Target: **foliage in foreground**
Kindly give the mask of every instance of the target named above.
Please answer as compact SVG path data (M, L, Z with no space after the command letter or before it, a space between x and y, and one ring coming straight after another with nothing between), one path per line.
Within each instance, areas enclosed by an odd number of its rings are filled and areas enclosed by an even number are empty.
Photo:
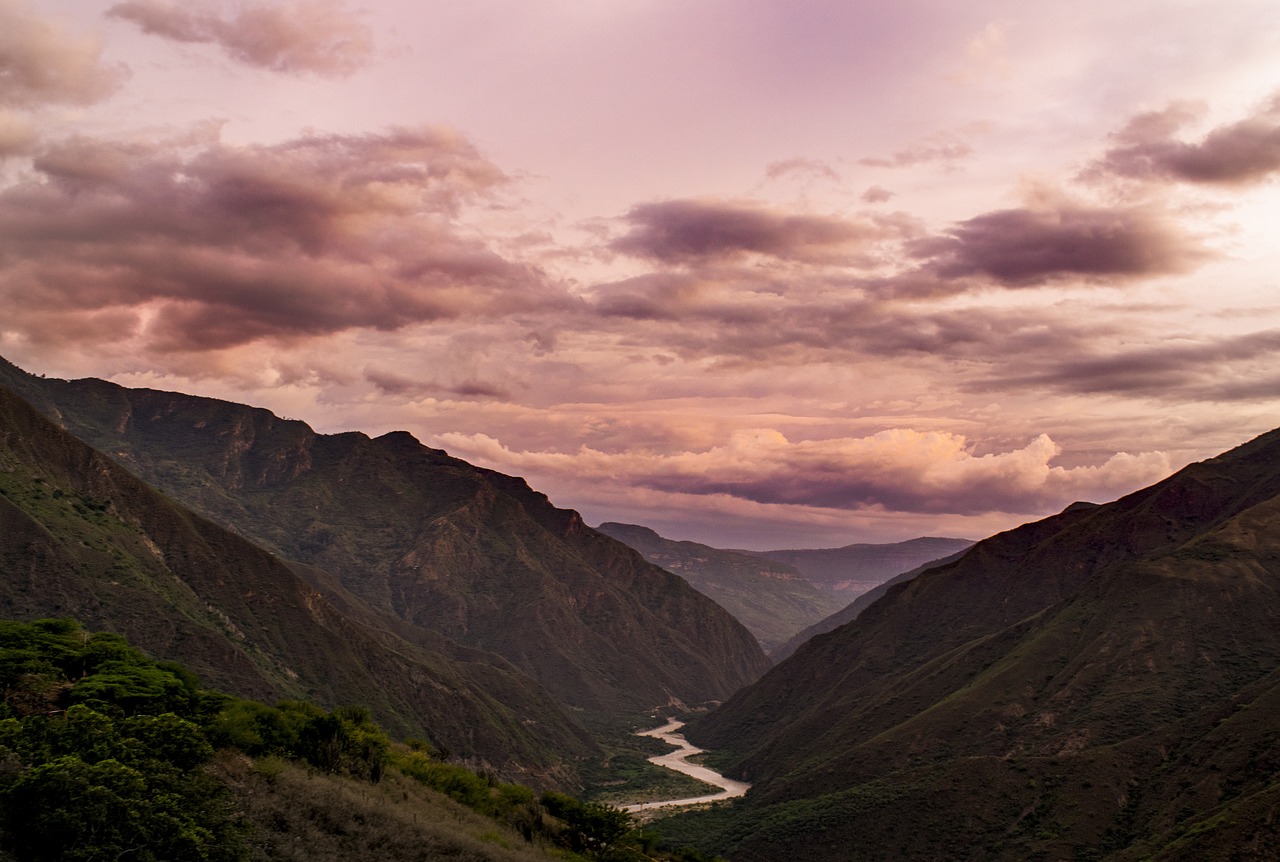
M351 817L357 796L344 781L371 788L390 778L381 798L409 801L408 782L442 793L494 825L475 838L447 830L450 853L480 859L544 858L543 849L554 850L561 858L629 862L653 859L701 862L698 851L663 849L660 836L636 830L630 816L617 808L504 783L438 759L427 742L396 746L360 706L327 710L305 701L287 701L271 706L201 689L195 676L176 664L152 661L115 634L86 632L69 620L40 620L33 623L0 622L0 827L0 846L22 860L229 860L306 858L320 842L343 848L387 846L384 835L415 830L396 819L406 816L383 805ZM254 763L251 783L235 771L219 750ZM302 794L290 784L299 776L334 777ZM332 798L332 806L304 812L296 800L302 796ZM292 793L291 811L263 802L262 795ZM416 858L421 849L385 858ZM355 834L363 830L374 836L362 843ZM271 831L291 831L286 843ZM247 799L250 783L259 798Z

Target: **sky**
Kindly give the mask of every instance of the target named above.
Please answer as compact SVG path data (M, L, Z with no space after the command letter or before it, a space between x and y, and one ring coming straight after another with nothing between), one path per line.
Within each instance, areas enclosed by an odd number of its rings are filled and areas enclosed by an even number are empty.
M1083 501L1106 502L1280 425L1280 12L1272 0L1084 0L1071 4L1001 0L582 0L422 2L320 0L0 0L0 355L34 373L188 392L262 406L326 432L408 430L426 444L527 481L588 521L643 523L672 538L750 549L825 547L935 535L979 538Z

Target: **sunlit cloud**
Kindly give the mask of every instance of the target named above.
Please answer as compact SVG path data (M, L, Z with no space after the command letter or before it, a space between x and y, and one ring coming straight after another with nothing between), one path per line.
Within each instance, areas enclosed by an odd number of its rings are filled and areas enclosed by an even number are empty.
M869 437L792 441L773 429L753 429L736 432L722 444L703 451L675 452L605 452L584 447L573 453L514 451L487 435L439 435L447 447L460 449L516 471L552 472L672 493L727 496L757 503L852 510L877 509L896 512L968 515L992 512L1037 514L1081 498L1108 499L1168 475L1170 464L1165 452L1117 453L1101 465L1069 468L1051 465L1061 449L1045 434L1018 450L978 455L963 435L894 428Z

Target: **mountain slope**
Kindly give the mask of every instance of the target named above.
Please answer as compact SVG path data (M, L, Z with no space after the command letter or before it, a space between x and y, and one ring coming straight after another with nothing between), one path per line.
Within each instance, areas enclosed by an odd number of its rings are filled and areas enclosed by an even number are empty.
M896 543L861 543L830 549L802 549L743 552L792 566L813 583L850 599L875 587L892 577L965 549L973 544L971 540L939 537L923 537Z
M892 588L850 624L810 641L770 673L687 730L695 744L731 749L738 774L757 783L745 803L720 830L719 846L736 860L779 859L801 852L800 835L817 836L803 846L805 858L996 859L1057 858L1206 858L1207 847L1228 847L1242 858L1273 858L1280 735L1280 713L1272 710L1280 675L1280 432L1273 432L1217 458L1188 467L1169 479L1105 506L1074 506L1061 514L984 540L959 559Z
M696 703L724 698L759 675L769 664L751 634L727 613L677 577L649 564L629 548L586 527L575 512L557 509L520 479L477 468L396 431L373 440L358 432L320 436L302 422L278 418L266 410L174 393L128 389L98 380L61 381L35 378L3 363L0 372L49 415L176 499L286 558L323 569L360 601L422 630L503 655L567 705L597 713L628 714L673 701Z
M338 610L322 593L274 556L181 507L56 426L5 387L0 388L0 616L11 617L73 616L94 626L119 631L156 656L184 662L210 683L246 696L269 700L305 696L327 704L362 703L397 733L422 733L464 756L543 782L559 769L559 761L592 753L595 747L546 694L503 659L426 634L405 640L365 612L353 615Z
M860 595L850 603L834 613L799 632L780 645L769 651L770 658L777 663L784 660L796 651L801 645L817 635L827 633L855 619L868 607L888 592L893 586L913 579L923 572L936 566L944 565L960 558L967 550L967 548L895 576Z
M738 552L721 550L694 542L670 540L643 526L604 522L597 529L638 551L650 562L683 577L696 589L714 600L731 613L753 633L765 650L769 651L810 624L837 610L841 603L829 593L813 586L793 567Z

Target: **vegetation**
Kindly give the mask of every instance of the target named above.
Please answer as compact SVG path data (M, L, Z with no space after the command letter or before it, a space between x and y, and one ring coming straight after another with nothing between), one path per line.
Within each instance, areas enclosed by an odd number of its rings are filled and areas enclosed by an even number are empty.
M697 862L706 858L696 850L664 848L658 835L638 830L621 809L501 781L442 760L428 742L394 743L362 707L325 710L305 701L283 701L273 706L203 689L194 675L177 664L153 661L115 634L88 632L70 620L44 619L29 623L0 621L0 848L23 862L50 860L321 860L342 858L508 860L557 858L628 862L651 860Z

